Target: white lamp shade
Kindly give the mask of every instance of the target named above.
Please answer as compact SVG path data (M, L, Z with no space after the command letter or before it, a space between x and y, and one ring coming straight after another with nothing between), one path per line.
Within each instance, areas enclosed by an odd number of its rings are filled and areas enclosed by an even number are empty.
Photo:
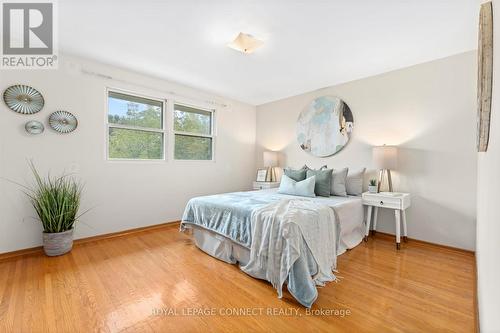
M395 170L397 166L397 147L393 146L378 146L373 148L373 158L375 166L379 169L384 169Z
M278 153L274 151L267 151L263 153L263 159L264 167L274 167L278 166Z

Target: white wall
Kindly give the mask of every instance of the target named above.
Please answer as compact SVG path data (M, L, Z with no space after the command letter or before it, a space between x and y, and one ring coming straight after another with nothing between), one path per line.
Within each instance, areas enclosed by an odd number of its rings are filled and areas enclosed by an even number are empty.
M500 212L499 206L500 202L500 113L500 84L500 39L500 1L493 0L494 38L493 84L489 143L487 152L478 153L478 163L477 232L476 251L478 282L478 300L481 331L486 333L493 332L500 332Z
M0 103L0 178L0 233L0 253L35 246L41 244L41 226L30 217L35 215L20 187L6 180L27 184L32 178L26 161L32 158L42 173L50 172L75 171L85 184L82 209L91 209L77 226L76 234L78 238L178 220L188 199L194 196L219 192L249 189L255 174L255 107L215 96L183 86L73 57L64 57L58 71L0 71L0 91L13 84L25 84L35 87L44 95L46 103L42 111L32 116L20 115L8 109L4 103ZM169 137L168 162L110 162L105 160L105 133L106 105L105 90L108 86L168 99L197 104L205 106L207 100L215 100L228 106L216 108L216 139L215 162L172 161L172 136ZM80 125L74 133L64 135L57 134L48 127L47 118L51 112L60 109L69 111L77 116ZM24 123L32 119L43 121L47 127L42 135L30 136L24 132ZM113 80L82 74L82 69L112 76ZM177 95L165 93L174 91Z
M371 146L384 144L400 146L399 165L393 181L396 190L410 192L412 196L412 207L408 210L409 237L471 250L475 250L476 182L475 123L476 57L475 52L469 52L447 58L328 88L257 106L257 166L262 166L262 150L281 150L281 166L300 167L305 163L312 167L318 167L326 164L330 167L339 168L347 166L356 169L366 166L371 170L369 176L376 177L372 163ZM328 158L316 158L301 150L295 139L296 120L300 112L314 98L323 95L336 95L345 100L353 112L355 124L353 136L348 145L338 154ZM379 216L379 230L394 233L394 214L384 210Z

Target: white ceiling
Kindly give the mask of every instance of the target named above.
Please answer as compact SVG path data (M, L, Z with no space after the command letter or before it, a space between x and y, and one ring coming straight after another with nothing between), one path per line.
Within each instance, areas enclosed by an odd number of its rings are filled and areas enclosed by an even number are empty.
M89 58L185 84L256 105L340 83L361 78L475 49L477 41L478 0L333 0L329 1L309 0L228 1L224 0L132 1L59 0L59 35L60 51ZM265 45L252 54L245 55L224 46L241 31L265 40Z

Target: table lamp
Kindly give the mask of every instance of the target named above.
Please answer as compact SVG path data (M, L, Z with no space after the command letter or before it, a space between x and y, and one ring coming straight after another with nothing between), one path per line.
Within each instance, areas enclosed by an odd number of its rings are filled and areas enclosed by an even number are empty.
M267 177L266 176L266 181L271 182L275 182L277 178L276 177L276 173L274 168L278 166L278 153L274 151L266 151L263 153L263 157L264 167L268 168Z
M388 146L385 145L373 147L373 158L375 166L379 169L378 192L380 192L381 185L384 179L385 174L388 182L389 192L393 192L392 179L391 174L391 170L395 170L397 166L397 147L393 146Z

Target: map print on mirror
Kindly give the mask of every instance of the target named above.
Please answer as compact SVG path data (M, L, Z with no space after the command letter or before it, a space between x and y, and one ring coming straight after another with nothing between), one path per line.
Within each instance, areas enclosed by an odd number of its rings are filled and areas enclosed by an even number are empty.
M328 96L323 96L315 99L303 110L299 116L297 123L297 140L301 148L315 156L321 157L325 157L333 155L342 150L349 140L353 127L353 116L351 111L347 104L338 97Z

